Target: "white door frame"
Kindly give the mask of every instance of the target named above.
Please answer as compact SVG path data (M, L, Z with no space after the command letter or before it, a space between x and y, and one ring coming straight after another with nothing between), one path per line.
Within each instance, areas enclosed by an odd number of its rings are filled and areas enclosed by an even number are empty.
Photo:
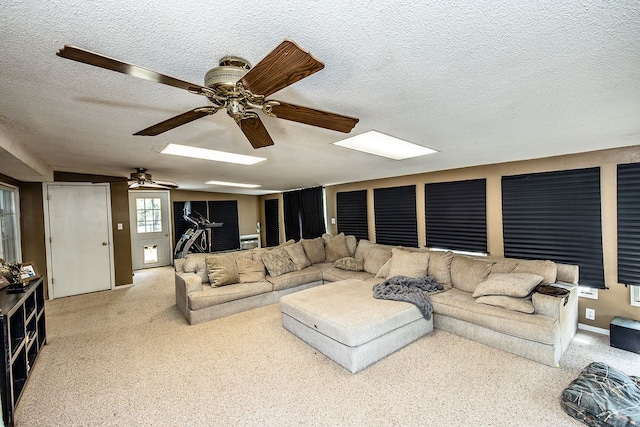
M110 191L110 184L106 183L59 182L43 183L43 195L44 217L46 261L47 276L48 296L52 301L55 297L52 280L51 241L50 238L48 190L49 185L56 186L77 186L81 185L92 186L101 186L106 187L106 198L107 206L111 206ZM109 235L110 276L109 280L110 286L110 290L113 290L115 286L115 277L114 264L112 214L111 209L107 209L107 216Z
M169 265L173 265L173 254L174 248L172 215L173 211L172 207L171 194L169 190L151 189L143 189L139 190L129 190L128 197L129 202L131 202L131 194L140 194L144 193L151 194L165 194L167 199L166 212L167 216L163 214L163 220L164 222L166 217L167 230L165 231L168 247ZM134 264L134 239L133 235L137 232L137 222L132 219L132 214L137 208L130 203L129 204L130 229L132 252L132 264Z

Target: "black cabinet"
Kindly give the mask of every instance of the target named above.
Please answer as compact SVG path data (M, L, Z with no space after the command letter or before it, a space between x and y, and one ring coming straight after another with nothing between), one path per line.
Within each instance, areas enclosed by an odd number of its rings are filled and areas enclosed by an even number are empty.
M3 365L1 383L3 417L5 425L12 426L15 408L20 398L32 367L41 349L46 343L46 334L43 279L41 278L32 281L21 293L8 293L6 288L0 291L0 326L2 337L2 361Z

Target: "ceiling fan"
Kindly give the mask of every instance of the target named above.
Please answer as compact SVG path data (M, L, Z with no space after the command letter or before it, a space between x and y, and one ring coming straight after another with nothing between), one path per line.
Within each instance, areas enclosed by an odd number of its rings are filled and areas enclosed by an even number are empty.
M142 188L149 188L172 189L177 189L178 185L174 182L153 180L151 174L146 172L148 170L144 168L136 168L136 172L131 173L129 181L129 189Z
M346 133L350 132L359 119L275 100L266 100L268 96L324 68L324 64L302 49L294 42L286 40L253 67L245 59L235 56L225 56L219 61L219 65L206 73L203 86L168 76L136 65L130 64L73 46L66 45L57 52L58 56L129 75L176 87L207 98L212 105L196 108L144 129L133 135L154 136L225 109L238 125L253 147L258 148L273 145L273 141L258 115L253 110L260 110L268 116L284 119Z

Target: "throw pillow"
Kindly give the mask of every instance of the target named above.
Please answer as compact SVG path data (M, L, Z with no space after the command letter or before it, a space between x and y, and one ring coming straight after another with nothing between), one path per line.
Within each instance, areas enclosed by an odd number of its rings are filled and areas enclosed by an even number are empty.
M375 278L385 278L389 277L389 273L391 262L391 258L390 258L382 265L378 271L375 276Z
M350 257L354 257L356 249L357 249L357 240L355 236L353 235L346 235L345 238L348 250L349 250Z
M487 279L478 285L473 293L473 297L478 297L488 295L502 295L516 297L524 297L530 294L543 279L540 275L528 273L500 273L489 275Z
M254 261L251 259L241 258L237 258L236 263L238 268L239 276L239 282L244 283L264 281L266 275L265 271L265 267L263 263Z
M235 257L232 255L217 255L208 257L205 260L207 268L209 280L212 287L217 287L237 283L239 282L239 274Z
M195 253L197 254L188 254L185 258L184 268L184 272L190 272L194 273L200 277L202 283L206 283L209 282L207 267L205 261L205 257L201 254Z
M311 265L311 263L307 256L301 243L299 242L294 244L283 247L295 265L297 270L301 270Z
M534 313L534 307L531 298L523 298L500 295L492 295L490 296L483 296L476 299L476 302L489 305L503 308L514 311L530 314Z
M400 275L415 278L427 276L429 261L429 252L413 250L409 250L398 248L393 248L392 251L391 262L388 275L390 277Z
M303 239L301 240L303 248L307 257L312 264L321 263L325 262L325 240L321 237L313 239Z
M356 258L362 259L366 259L366 257L369 251L373 244L368 240L366 239L361 239L358 243L354 256Z
M296 267L295 265L284 248L277 248L263 254L262 259L269 273L273 278L289 272L295 271Z
M557 270L557 265L552 261L519 261L517 265L513 271L515 273L534 273L543 276L542 284L551 284L556 282Z
M450 251L431 251L429 257L428 275L434 277L437 282L444 285L451 285L451 264L454 254Z
M364 261L365 260L351 257L346 257L335 261L334 266L339 269L351 271L364 271Z
M364 267L365 271L375 275L380 269L391 257L391 248L383 245L374 244L370 249L365 259Z
M341 233L335 236L331 236L325 239L325 256L326 262L334 262L340 258L349 257L350 255L349 249L348 249L344 233Z
M484 281L489 276L493 262L491 262L455 254L451 264L451 277L453 286L463 291L473 293L475 290L477 285Z

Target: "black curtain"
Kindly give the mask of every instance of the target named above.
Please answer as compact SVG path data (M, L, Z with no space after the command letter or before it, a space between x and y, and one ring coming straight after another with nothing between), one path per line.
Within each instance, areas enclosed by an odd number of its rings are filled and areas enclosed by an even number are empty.
M271 247L276 246L280 244L279 215L279 203L278 199L269 199L264 202L265 210L265 225L264 223L265 231L265 247Z
M301 239L300 218L300 192L298 191L283 192L284 212L283 212L285 227L285 236L286 240L292 239L297 241Z
M306 239L310 239L322 236L326 232L323 199L323 187L313 187L300 190L300 198L301 206L300 213L302 237Z

